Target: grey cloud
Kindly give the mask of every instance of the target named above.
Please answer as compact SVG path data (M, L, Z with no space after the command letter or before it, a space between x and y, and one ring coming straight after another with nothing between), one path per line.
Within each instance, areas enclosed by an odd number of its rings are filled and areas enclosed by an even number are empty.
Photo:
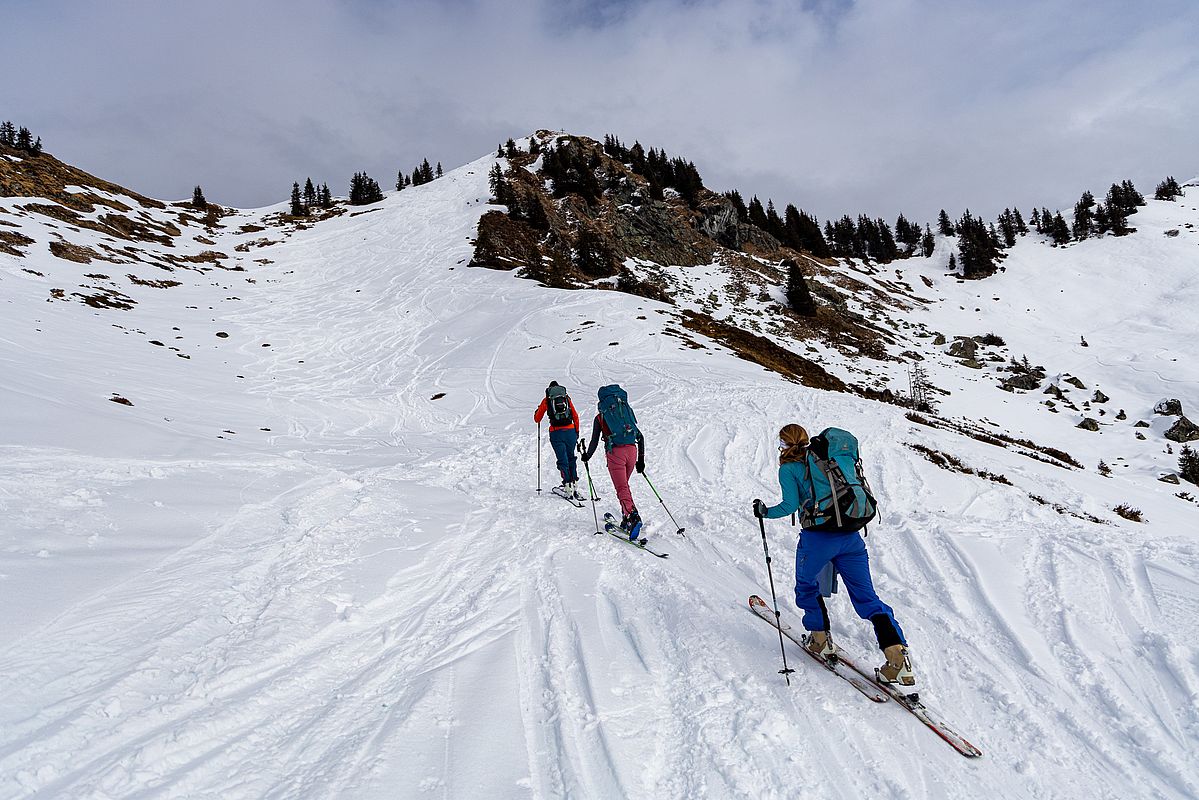
M1009 204L1068 206L1085 187L1101 193L1110 181L1130 177L1144 189L1168 172L1187 177L1199 170L1191 144L1199 113L1199 67L1188 34L1199 28L1199 9L1187 2L1160 2L1141 9L1115 2L903 2L827 0L586 0L508 2L212 2L203 4L119 3L39 3L6 8L0 45L12 61L34 66L22 81L0 85L0 115L33 127L59 157L153 195L184 198L200 182L211 200L244 206L283 201L292 181L309 175L343 194L350 174L364 168L386 186L424 156L452 167L490 151L498 141L544 127L640 140L694 160L710 185L795 203L825 218L847 212L930 219L940 207L992 214Z

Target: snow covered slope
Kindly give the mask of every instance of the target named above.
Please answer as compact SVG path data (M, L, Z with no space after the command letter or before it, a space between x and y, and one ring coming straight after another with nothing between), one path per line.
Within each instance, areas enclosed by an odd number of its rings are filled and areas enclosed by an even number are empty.
M791 384L712 345L696 350L669 334L670 308L619 292L550 290L504 273L466 269L491 157L354 214L323 221L245 258L245 272L174 271L175 288L144 288L128 312L48 300L47 291L86 269L31 247L27 256L0 255L0 405L4 431L0 446L0 676L0 797L747 797L1192 797L1199 793L1199 538L1199 508L1130 472L1105 479L1092 470L1109 436L1081 432L1067 447L1086 473L907 420L902 409ZM793 654L793 686L780 679L776 637L745 608L748 594L768 592L752 497L775 498L775 431L786 421L858 432L885 515L868 537L879 593L895 607L926 683L926 696L986 753L965 761L899 708L874 705ZM535 492L538 437L530 415L551 378L566 384L586 415L596 386L617 381L628 387L647 435L647 472L688 534L680 538L640 478L633 488L664 562L594 533L591 512ZM1047 368L1089 377L1086 356L1105 362L1103 389L1135 415L1158 392L1142 361L1120 366L1117 347L1079 313L1046 333L1018 318L998 334ZM1047 283L1023 292L1014 255L997 285L936 282L947 310L927 311L927 327L974 334L1009 317L954 318L955 293L995 291L1004 308L1046 299ZM861 657L872 653L872 633L839 594L830 603L841 644ZM784 613L797 622L787 595L795 530L776 521L768 529ZM944 451L1011 484L938 468L908 444ZM1146 327L1136 333L1144 353L1178 353ZM1167 378L1196 400L1192 359ZM1120 501L1142 507L1147 523L1124 522L1109 512ZM263 234L211 232L222 253ZM595 474L602 510L616 510L606 475ZM255 228L276 209L240 213L238 221ZM1053 510L1053 503L1102 517L1103 525ZM1193 293L1180 269L1162 285ZM998 420L1004 408L990 404L969 411ZM28 238L44 243L44 230L23 219ZM1153 303L1155 296L1120 292L1127 302ZM1072 352L1076 328L1093 349ZM1033 349L1034 337L1062 345Z

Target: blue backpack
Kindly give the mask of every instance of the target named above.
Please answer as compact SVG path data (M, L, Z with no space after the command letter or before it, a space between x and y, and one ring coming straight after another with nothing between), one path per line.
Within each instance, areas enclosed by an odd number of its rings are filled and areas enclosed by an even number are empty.
M634 412L628 404L628 394L618 385L614 384L602 387L598 391L598 409L609 434L604 443L607 452L617 446L629 444L635 444L639 433Z
M863 472L856 438L848 432L837 428L827 428L810 441L805 467L813 503L804 509L801 519L802 528L806 530L845 532L855 532L865 527L877 514L877 503Z

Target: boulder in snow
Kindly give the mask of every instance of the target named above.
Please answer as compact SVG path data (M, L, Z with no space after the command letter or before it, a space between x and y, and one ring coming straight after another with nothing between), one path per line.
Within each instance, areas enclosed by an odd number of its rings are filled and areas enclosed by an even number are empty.
M1094 418L1086 417L1075 427L1094 432L1099 431L1099 424Z
M977 355L978 343L971 338L958 336L950 346L948 351L949 355L965 360L974 361Z
M1197 426L1184 416L1180 416L1176 423L1165 432L1164 436L1168 439L1176 442L1183 443L1193 441L1199 439L1199 426Z
M1163 398L1154 406L1154 413L1159 415L1172 416L1182 416L1183 412L1182 402L1178 399L1173 399Z
M1178 485L1181 483L1178 475L1174 473L1167 473L1162 475L1158 479L1159 481L1171 484Z
M1002 382L1002 388L1010 391L1015 389L1026 390L1034 390L1040 387L1040 381L1035 375L1024 373L1011 376Z

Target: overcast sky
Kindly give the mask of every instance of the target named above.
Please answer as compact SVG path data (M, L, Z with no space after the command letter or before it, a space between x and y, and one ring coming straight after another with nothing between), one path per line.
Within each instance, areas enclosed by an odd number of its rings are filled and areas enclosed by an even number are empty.
M309 176L343 195L353 172L365 169L385 187L425 156L450 168L488 153L500 141L546 127L600 137L607 131L693 159L710 188L794 203L824 218L845 213L929 220L943 206L956 217L967 206L990 217L1006 205L1068 207L1086 187L1101 195L1110 183L1128 176L1145 192L1167 173L1186 181L1199 171L1199 2L1104 0L514 0L205 0L201 2L0 0L0 117L31 128L56 157L155 197L186 198L198 182L212 202L245 207L285 201L292 182Z

